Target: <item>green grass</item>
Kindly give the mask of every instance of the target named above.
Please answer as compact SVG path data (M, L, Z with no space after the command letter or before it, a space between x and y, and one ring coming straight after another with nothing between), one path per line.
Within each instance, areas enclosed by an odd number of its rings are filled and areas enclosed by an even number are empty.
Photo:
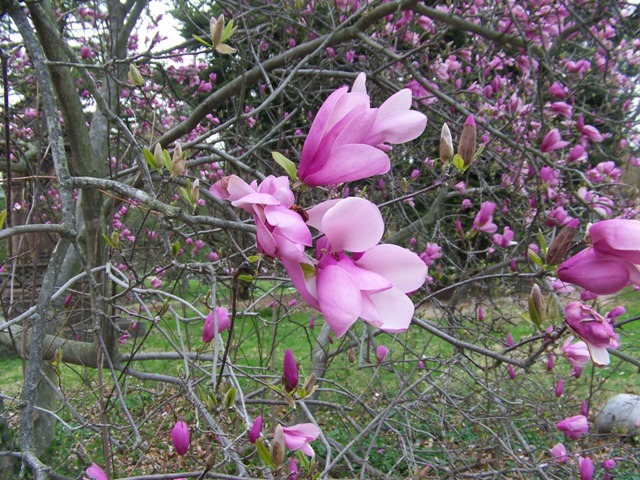
M353 450L360 455L368 454L372 466L395 477L412 475L405 464L395 465L407 440L401 436L409 424L416 437L411 440L415 454L435 465L444 465L452 452L470 460L484 462L484 448L512 435L500 419L497 400L488 393L497 392L512 418L541 459L552 442L563 441L554 424L564 416L575 415L582 399L589 399L593 410L613 394L629 391L637 394L637 368L613 356L610 366L599 368L586 367L582 379L568 378L569 364L559 356L553 373L546 372L546 354L527 371L518 371L516 381L509 380L505 366L468 352L460 352L447 343L413 327L406 333L395 335L381 334L363 339L366 324L358 321L343 339L334 339L328 350L340 352L330 360L319 399L333 405L318 411L317 418L325 434L344 444L359 434L354 425L367 426L400 391L403 399L386 416L385 428L364 434ZM304 377L311 371L311 355L324 319L301 302L290 308L289 301L298 297L289 289L278 287L271 292L279 300L272 306L267 305L270 297L255 306L252 301L272 286L263 281L256 286L252 299L239 301L230 357L245 395L269 383L278 383L285 349L292 348ZM162 387L130 378L119 381L127 408L140 425L149 450L164 459L155 465L157 469L183 468L168 456L167 436L173 422L181 416L192 425L198 420L193 407L174 387ZM502 310L487 307L484 323L478 326L471 318L472 306L461 312L470 315L469 321L440 319L431 311L418 311L445 329L454 329L459 336L499 352L504 349L506 333L511 332L516 343L536 333L532 325L521 317L513 303ZM213 353L213 345L201 346L202 321L172 302L172 306L189 321L177 321L169 312L156 324L149 324L140 352L167 352L170 341L180 346L180 337L190 352ZM70 365L61 366L60 387L75 408L93 422L100 422L94 406L97 396L97 371ZM83 428L71 434L59 427L56 444L82 446L93 461L101 461L100 436ZM0 384L5 395L17 395L21 384L21 361L17 359L0 360ZM186 373L183 360L132 361L131 368L139 371L184 377ZM640 325L633 321L622 328L620 350L636 358L640 357ZM249 407L253 415L275 416L290 424L303 420L299 413L282 406L264 406ZM149 473L148 467L123 469L125 465L151 464L136 451L116 453L123 468L116 473L120 476ZM640 295L628 291L615 302L606 302L600 310L605 313L620 301L628 310L618 321L640 315ZM179 294L204 310L208 291L197 280L189 280L187 291ZM121 407L114 395L109 402L109 418L121 433L129 431ZM77 476L81 463L64 455L54 456L59 471ZM624 443L604 448L590 437L591 453L596 459L617 451L624 457ZM211 365L204 363L204 370L192 368L189 378L209 384ZM382 366L375 363L375 345L382 343L389 347L389 356ZM552 392L559 377L565 378L565 395L557 400ZM138 348L142 339L131 339L119 350L126 353ZM194 442L210 445L213 440L204 433L194 433ZM230 416L226 427L240 435L243 429ZM103 372L106 393L114 388L107 370ZM356 363L349 362L348 345L355 344ZM195 469L201 460L195 453L189 460ZM425 358L426 369L417 369L417 358ZM324 447L318 442L314 443L317 453L324 454ZM65 410L60 411L65 421L74 421ZM315 329L309 329L310 316L315 315ZM628 478L622 466L616 478ZM227 306L225 292L217 303ZM484 421L470 423L469 416ZM491 335L482 332L493 325ZM220 335L226 343L228 331ZM282 398L277 394L270 394L271 399ZM250 313L242 313L251 304Z

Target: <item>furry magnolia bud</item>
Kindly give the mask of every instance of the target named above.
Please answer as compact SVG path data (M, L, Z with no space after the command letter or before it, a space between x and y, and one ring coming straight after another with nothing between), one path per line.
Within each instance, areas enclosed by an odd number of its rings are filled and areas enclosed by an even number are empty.
M453 142L450 130L447 124L445 122L442 127L440 141L440 147L439 151L440 157L440 162L445 163L452 159L454 154Z
M472 162L474 158L476 146L476 127L474 119L472 115L469 115L464 123L458 147L458 154L462 157L465 166L469 166Z

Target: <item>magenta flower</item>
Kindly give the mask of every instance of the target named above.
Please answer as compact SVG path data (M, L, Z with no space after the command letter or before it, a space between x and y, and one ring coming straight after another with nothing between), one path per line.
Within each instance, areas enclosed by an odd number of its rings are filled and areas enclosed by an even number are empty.
M307 262L303 268L299 262L282 261L301 296L314 308L322 312L328 324L338 337L342 336L359 317L376 327L388 332L401 332L408 328L414 312L413 302L405 295L423 286L427 276L427 265L414 253L397 245L378 244L383 235L384 224L377 206L362 198L352 197L344 199L329 200L309 210L309 224L325 234L318 240L316 248L317 264Z
M565 447L562 443L558 443L555 445L549 451L555 462L562 464L566 464L568 460L567 451Z
M545 153L560 149L566 147L570 143L562 140L559 130L556 128L547 133L542 142L540 149L541 152Z
M290 457L289 468L289 473L288 480L297 480L299 476L299 472L297 463L294 457Z
M109 479L105 472L101 468L101 467L94 463L86 469L86 473L88 476L88 480L109 480Z
M357 78L350 93L347 86L340 88L329 96L316 115L302 150L298 174L301 181L310 186L329 185L361 179L386 173L390 167L390 161L385 152L391 148L385 143L398 144L412 140L422 134L428 119L421 113L411 110L412 95L410 89L403 89L392 96L378 108L371 108L365 85L366 77L362 72Z
M514 366L510 364L509 366L508 364L508 371L509 377L513 380L515 380L516 376L516 371Z
M584 457L578 456L578 461L580 476L580 480L592 480L594 472L594 466L592 460L588 457Z
M287 392L292 392L297 388L298 382L298 367L291 349L287 349L284 356L282 382L284 387Z
M588 431L588 422L587 418L583 415L578 415L566 418L557 424L557 428L563 432L567 438L574 440L587 433Z
M202 335L202 341L208 343L215 337L215 327L214 322L217 320L218 333L220 333L228 328L230 324L230 319L228 309L224 307L217 307L215 310L215 321L214 318L214 312L213 310L209 312L205 320Z
M630 284L640 285L640 271L637 266L624 258L618 256L598 254L594 247L589 247L566 260L558 266L558 278L564 282L572 283L599 295L606 295L616 293Z
M587 344L583 341L578 341L572 344L574 337L570 335L565 341L561 348L570 364L574 367L580 367L580 368L590 360L589 350Z
M320 430L316 425L309 423L303 423L289 427L282 427L286 447L292 450L301 450L306 455L310 457L314 457L314 452L309 443L317 438L320 434Z
M379 365L383 362L386 357L388 353L388 350L386 346L381 344L377 347L376 352L376 360L378 365Z
M508 226L504 226L504 234L494 234L492 240L495 245L503 248L507 248L512 245L514 245L518 242L513 241L514 237L514 232Z
M572 106L564 102L555 102L550 105L551 110L554 114L562 116L569 119L573 116Z
M640 220L616 219L599 221L592 225L589 230L589 234L593 248L599 255L608 255L625 260L636 265L640 264Z
M600 366L609 364L609 355L607 348L617 349L619 345L619 335L615 333L612 325L601 315L590 307L579 302L570 302L565 309L565 320L568 326L587 344L592 361Z
M262 415L259 415L254 421L250 430L249 435L249 443L255 444L258 439L261 435L262 424L263 418L262 420Z
M171 438L176 451L180 455L186 454L189 449L190 445L190 438L189 429L186 423L179 420L175 425L171 431Z
M287 177L278 177L270 176L264 179L259 186L255 180L249 185L237 176L233 175L222 178L209 189L214 196L229 201L233 206L244 210L253 215L257 230L257 245L260 252L275 258L281 258L288 257L298 259L303 253L305 246L311 246L312 242L311 235L303 217L296 211L292 209L294 202L294 195L289 186L289 181Z
M482 203L480 210L474 220L473 225L473 230L489 233L493 233L497 231L497 225L493 223L493 214L496 208L496 203L488 201Z
M563 380L564 379L560 378L557 383L555 390L555 393L556 397L560 398L562 396L563 392Z

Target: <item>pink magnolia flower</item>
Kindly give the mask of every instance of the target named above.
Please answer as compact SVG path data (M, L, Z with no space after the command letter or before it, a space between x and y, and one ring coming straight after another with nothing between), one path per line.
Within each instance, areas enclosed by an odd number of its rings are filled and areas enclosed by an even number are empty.
M291 349L287 349L285 352L283 364L283 371L282 380L284 387L287 392L292 392L297 388L298 382L298 367Z
M292 450L301 450L306 455L310 457L314 457L314 452L309 443L315 440L320 435L320 430L316 425L309 423L303 423L289 427L282 427L286 447Z
M593 480L594 468L593 461L588 457L584 457L578 456L578 461L580 476L580 480Z
M337 336L341 337L359 317L378 328L393 333L404 331L409 327L414 311L413 303L406 294L415 291L423 285L427 277L427 267L417 255L409 250L395 245L379 244L384 230L384 223L378 207L363 198L350 197L345 199L329 200L309 210L308 224L325 234L317 241L316 252L317 264L294 262L283 259L283 263L299 293L312 307L322 312L328 324Z
M562 140L559 130L556 128L549 131L543 140L540 149L541 152L545 153L560 149L566 147L570 143Z
M593 248L599 255L609 255L626 260L634 264L640 264L640 220L618 219L612 219L598 222L592 225L589 230L589 234Z
M259 415L254 421L250 430L249 435L249 443L255 444L258 439L261 435L262 423L263 422L262 415Z
M517 243L513 241L514 237L514 232L507 226L505 226L503 234L494 234L492 239L494 244L502 248L506 248Z
M564 282L572 283L599 295L606 295L616 293L630 284L640 285L640 271L637 266L622 257L610 255L600 255L594 248L589 247L566 260L558 266L558 278Z
M554 461L561 464L566 464L568 460L567 451L565 447L562 443L558 443L549 449L549 453L554 457Z
M299 476L299 472L297 463L294 457L291 457L289 464L289 473L288 480L297 480Z
M383 362L386 357L388 353L388 350L386 346L381 344L377 347L376 352L376 356L377 364L379 365Z
M563 380L564 379L560 378L557 383L555 390L555 393L556 397L560 398L562 396L563 392Z
M403 89L392 96L378 108L371 108L365 85L366 77L362 72L357 78L350 92L347 87L342 87L330 95L317 113L303 147L298 172L299 178L309 186L329 185L356 180L386 173L390 167L390 161L385 152L391 148L386 143L399 144L412 140L422 134L428 119L421 113L411 110L412 95L410 89Z
M568 326L587 344L592 361L600 366L609 364L609 354L606 348L618 348L619 344L619 335L615 333L612 325L601 315L590 307L579 302L572 302L565 307L565 320Z
M554 114L562 116L569 119L573 116L572 106L564 102L555 102L550 105L551 110Z
M293 193L289 187L289 181L287 177L278 177L270 176L264 179L259 185L254 181L249 185L237 176L233 175L222 178L211 187L210 191L216 197L229 201L233 206L244 210L253 215L257 230L257 244L259 251L275 258L289 257L298 258L304 252L304 247L312 244L311 235L302 216L295 210Z
M488 201L482 203L480 210L474 220L473 225L473 230L489 233L493 233L497 231L497 225L493 223L493 214L496 208L496 203Z
M574 337L570 335L565 341L561 348L570 364L574 367L580 367L580 368L590 360L589 350L587 344L583 341L578 341L572 344Z
M101 467L94 463L86 469L86 473L88 476L88 480L109 480L109 479L105 472L101 468Z
M441 247L435 243L428 242L425 247L425 251L420 255L420 259L428 266L430 266L438 259L442 257L441 251Z
M213 310L209 312L205 320L202 336L202 341L208 343L215 337L215 326L214 322L217 321L218 333L220 333L228 328L230 324L230 319L228 309L224 307L217 307L215 310L215 320Z
M577 415L570 417L566 418L557 424L557 428L562 431L563 431L566 437L574 440L587 433L588 431L588 422L587 418L583 415Z
M190 438L189 429L186 423L181 421L178 421L173 428L171 432L171 438L176 451L180 455L186 454L189 449L190 445Z
M582 145L579 144L571 148L567 157L567 163L576 162L580 163L586 161L588 157L588 155L585 149Z

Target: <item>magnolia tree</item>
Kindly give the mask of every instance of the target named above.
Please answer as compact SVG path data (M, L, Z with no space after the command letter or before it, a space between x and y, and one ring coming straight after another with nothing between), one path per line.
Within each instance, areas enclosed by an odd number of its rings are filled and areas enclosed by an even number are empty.
M637 444L627 438L634 430L603 437L592 427L597 410L610 395L626 390L640 354L633 333L640 280L637 77L640 64L639 7L622 1L458 2L433 6L417 1L154 2L22 2L3 0L4 186L1 344L21 359L1 370L24 369L21 383L0 386L3 478L354 478L602 478L639 470Z

